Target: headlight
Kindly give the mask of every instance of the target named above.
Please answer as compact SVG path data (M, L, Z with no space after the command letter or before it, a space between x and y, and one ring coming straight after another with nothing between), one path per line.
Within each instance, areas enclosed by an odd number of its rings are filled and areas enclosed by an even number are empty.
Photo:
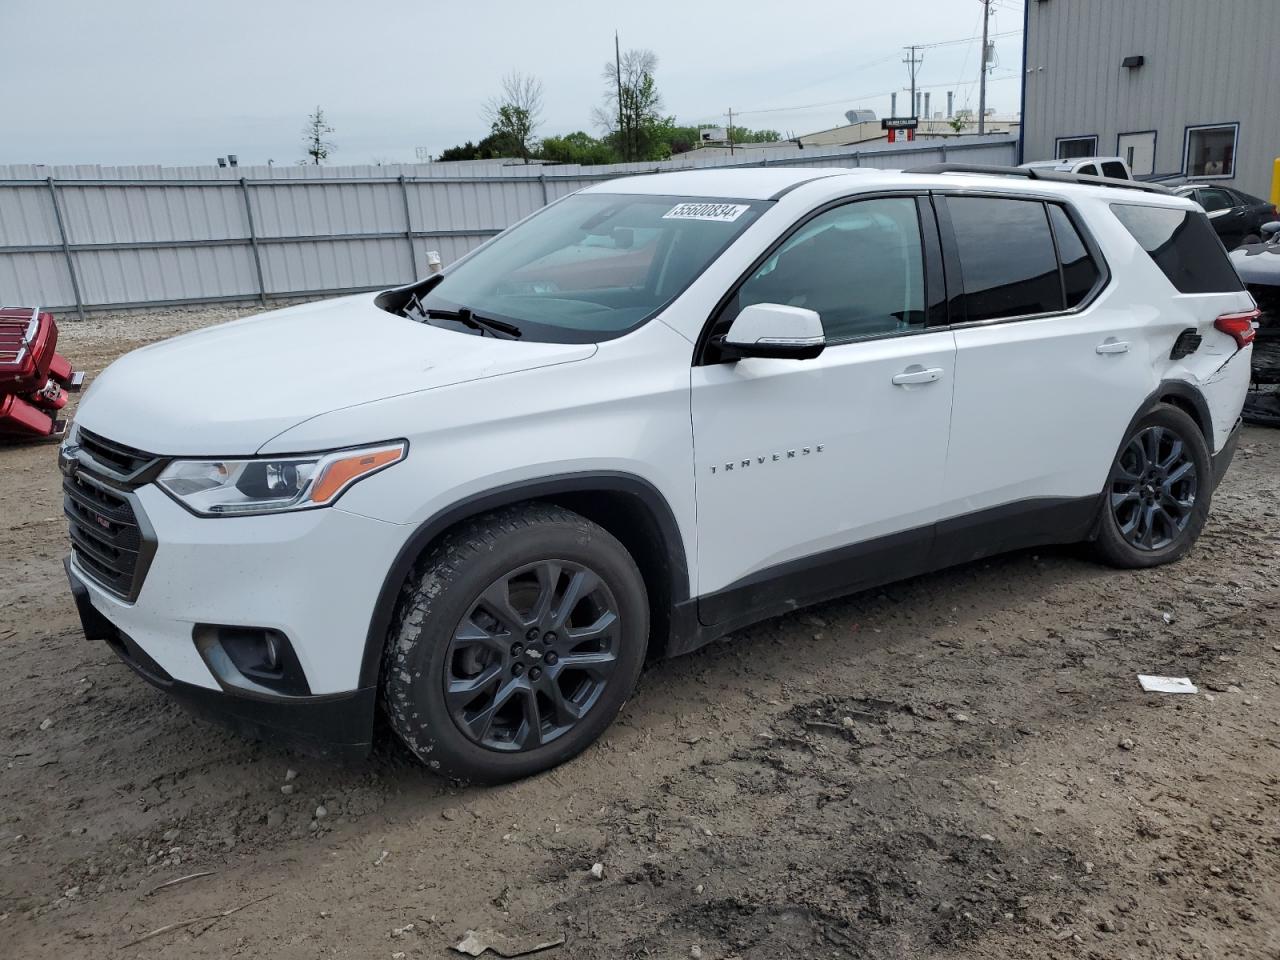
M377 446L290 457L277 457L231 460L176 460L162 472L157 482L164 491L194 513L204 516L224 516L295 511L330 505L355 483L400 461L407 454L407 442L399 441Z

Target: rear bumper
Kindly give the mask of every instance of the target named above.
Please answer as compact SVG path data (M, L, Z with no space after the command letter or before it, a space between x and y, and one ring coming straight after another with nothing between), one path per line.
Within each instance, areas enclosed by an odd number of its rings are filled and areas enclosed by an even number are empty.
M1235 424L1226 440L1219 451L1212 458L1212 464L1213 480L1215 489L1221 482L1232 462L1238 445L1241 428L1241 420L1237 419Z
M87 587L77 578L68 558L64 563L84 633L89 640L106 642L127 666L153 686L164 691L196 715L219 722L251 738L295 747L313 755L346 758L366 757L371 746L376 700L376 686L332 695L285 697L246 696L176 680L132 639L94 607Z

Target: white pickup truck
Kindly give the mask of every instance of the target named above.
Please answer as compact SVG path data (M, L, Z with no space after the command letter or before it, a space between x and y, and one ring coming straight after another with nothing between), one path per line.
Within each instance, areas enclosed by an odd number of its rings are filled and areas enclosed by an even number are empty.
M1092 176L1099 176L1112 179L1134 180L1131 170L1122 158L1114 156L1091 156L1053 160L1035 161L1022 164L1023 169L1045 169L1074 174Z

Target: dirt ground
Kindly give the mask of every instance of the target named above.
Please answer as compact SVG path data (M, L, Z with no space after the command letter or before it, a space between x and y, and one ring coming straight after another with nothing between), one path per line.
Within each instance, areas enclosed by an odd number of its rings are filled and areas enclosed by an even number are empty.
M61 566L66 544L53 446L0 449L0 957L444 957L469 928L565 939L550 958L976 957L981 958L1280 958L1280 433L1249 428L1199 544L1186 561L1151 572L1114 572L1069 549L1017 554L922 578L764 623L691 656L650 667L619 722L583 757L539 778L495 789L457 788L430 776L388 741L366 762L341 766L290 754L194 720L80 633ZM238 313L224 309L64 323L64 351L92 375L128 348ZM1202 691L1194 697L1142 693L1137 673L1189 675Z

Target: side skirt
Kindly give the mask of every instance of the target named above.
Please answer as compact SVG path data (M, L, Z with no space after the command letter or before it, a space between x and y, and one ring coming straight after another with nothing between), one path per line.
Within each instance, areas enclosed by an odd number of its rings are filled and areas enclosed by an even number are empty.
M676 604L672 618L672 632L666 648L668 657L690 652L735 630L818 603L997 554L1044 545L1072 543L1092 538L1102 498L1098 495L1079 498L1037 498L1004 505L938 523L784 563L744 578L719 591Z

